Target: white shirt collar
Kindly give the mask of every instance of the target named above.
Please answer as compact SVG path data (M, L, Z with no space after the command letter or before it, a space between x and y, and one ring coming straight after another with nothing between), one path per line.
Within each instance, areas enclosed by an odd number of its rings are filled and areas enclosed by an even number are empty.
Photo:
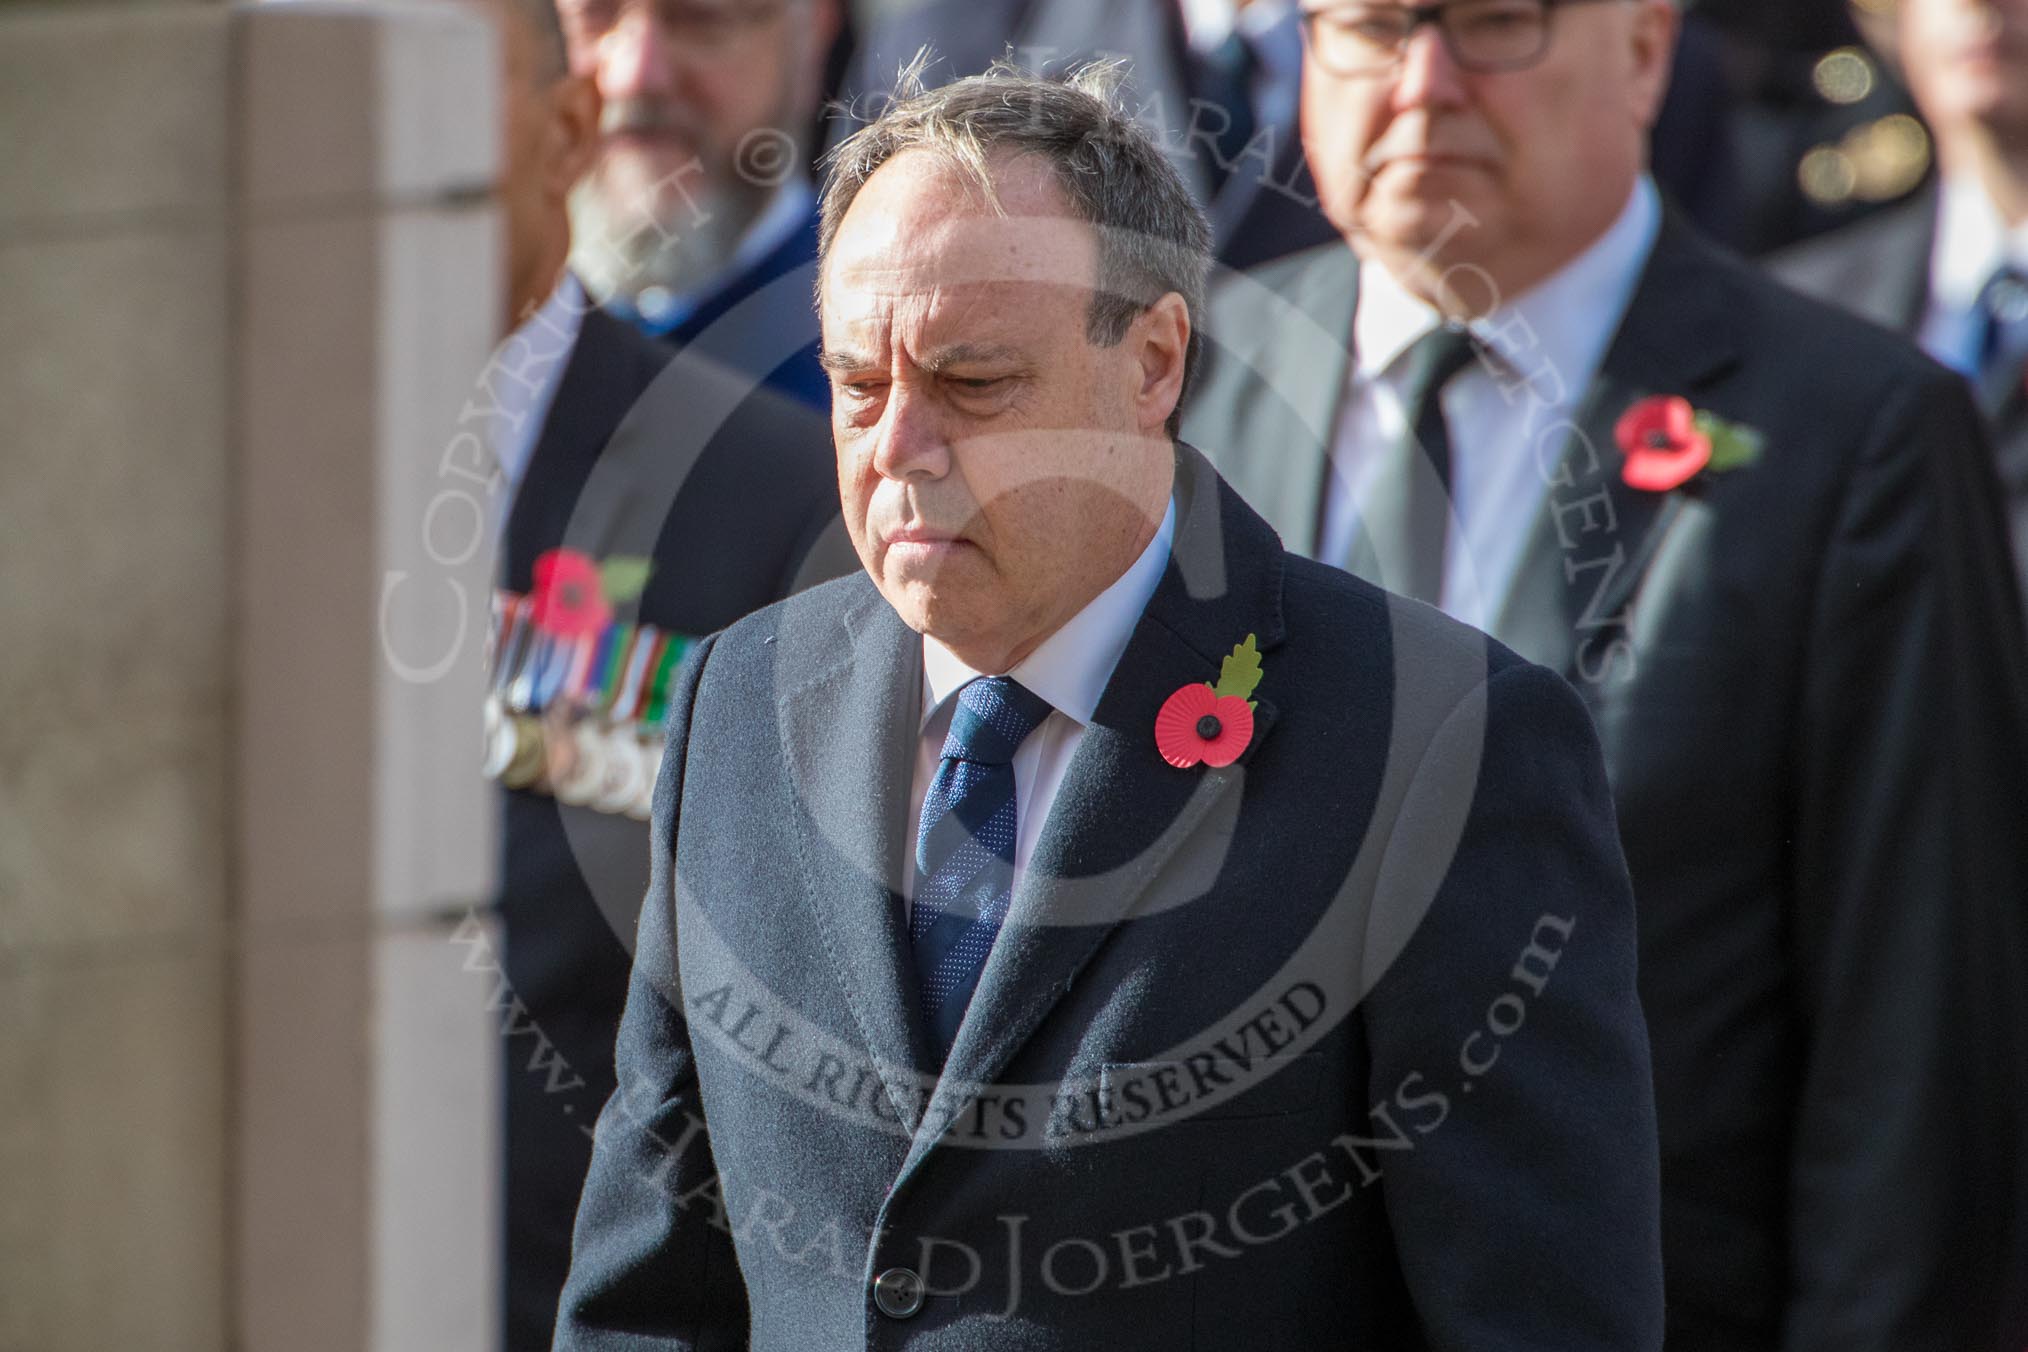
M1659 192L1646 175L1638 179L1618 219L1590 246L1560 270L1472 325L1473 331L1514 370L1525 372L1552 366L1564 375L1574 396L1598 364L1625 311L1659 234L1661 215ZM1383 376L1414 343L1442 321L1435 309L1407 291L1384 267L1362 263L1354 327L1355 377L1370 380ZM1532 345L1518 346L1518 334L1533 333Z
M1238 14L1234 0L1181 0L1180 9L1186 41L1193 50L1202 53L1215 51L1234 29Z
M588 301L577 279L567 269L547 299L503 340L495 352L494 362L537 377L531 381L504 379L489 387L496 402L492 420L492 446L509 492L519 489L569 358L576 345Z
M1257 0L1241 9L1233 0L1180 0L1181 17L1187 43L1193 51L1203 54L1216 51L1232 33L1237 32L1250 41L1257 41L1283 20L1291 8L1289 0Z
M2009 229L1982 186L1974 179L1959 177L1944 181L1939 195L1938 222L1930 266L1931 304L1957 313L1971 310L1990 276L2006 262L2028 272L2028 223Z
M658 286L645 288L633 303L637 311L651 323L670 328L678 326L722 288L758 264L801 228L816 199L810 181L797 175L784 182L746 231L726 266L706 284L680 295Z
M1175 528L1175 506L1172 498L1159 529L1134 563L1110 586L1052 634L1007 674L1078 724L1088 724L1143 612L1158 586L1169 559ZM986 674L970 668L939 641L925 634L921 640L924 675L922 723L925 727L938 708L968 682Z

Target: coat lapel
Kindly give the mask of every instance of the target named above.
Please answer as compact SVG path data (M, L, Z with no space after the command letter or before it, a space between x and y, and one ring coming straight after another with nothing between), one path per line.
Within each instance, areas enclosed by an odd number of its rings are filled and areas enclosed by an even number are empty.
M1236 817L1245 766L1270 734L1278 712L1268 700L1258 700L1254 736L1245 755L1231 767L1176 770L1159 757L1152 734L1156 712L1172 692L1192 680L1216 680L1222 658L1251 632L1264 655L1282 642L1281 548L1273 533L1224 486L1200 454L1184 446L1178 452L1177 531L1169 568L1127 646L1069 768L954 1043L944 1072L947 1085L962 1087L990 1084L1038 1029L1121 920L1189 899L1164 893L1162 871L1185 841ZM936 1143L927 1123L910 1153L910 1168Z
M578 508L624 415L650 377L631 360L617 321L593 307L583 315L580 330L565 363L543 425L508 513L506 527L506 585L517 591L530 590L534 560L543 551L561 544L603 557L602 522L578 522Z
M777 671L808 673L777 700L778 730L788 766L814 924L855 1023L901 1121L913 1125L923 1108L922 1076L935 1062L915 1006L917 985L901 897L901 872L908 858L907 808L919 734L921 669L919 640L862 575L852 584L857 593L842 614L804 592L785 603Z
M1493 626L1494 635L1525 657L1568 674L1587 666L1587 652L1622 627L1630 599L1684 502L1684 490L1660 494L1630 488L1621 475L1624 457L1615 440L1615 426L1629 406L1650 395L1680 395L1694 403L1738 359L1729 330L1743 298L1734 296L1729 270L1708 266L1707 249L1673 220L1667 220L1615 337L1574 419L1576 425L1544 506L1534 524L1512 587ZM1574 523L1587 519L1604 523L1581 533Z

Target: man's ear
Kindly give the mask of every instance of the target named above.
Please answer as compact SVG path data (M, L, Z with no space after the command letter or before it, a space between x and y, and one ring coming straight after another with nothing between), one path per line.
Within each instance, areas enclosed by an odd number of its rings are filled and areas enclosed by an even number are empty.
M555 81L548 92L548 126L545 147L544 182L545 194L560 203L591 168L599 152L602 99L592 73L567 75Z
M1134 320L1126 336L1137 360L1139 381L1133 397L1138 421L1144 435L1160 435L1181 400L1192 329L1187 306L1181 294L1168 292Z
M1632 92L1634 114L1642 128L1653 130L1669 86L1682 18L1673 0L1642 0L1633 17L1631 59L1634 77Z

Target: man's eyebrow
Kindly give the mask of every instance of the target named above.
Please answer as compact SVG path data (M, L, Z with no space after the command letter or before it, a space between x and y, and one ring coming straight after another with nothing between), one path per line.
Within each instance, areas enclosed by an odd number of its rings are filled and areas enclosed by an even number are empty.
M940 374L956 367L968 365L993 365L1021 361L1021 355L1016 349L996 344L959 343L940 348L924 357L921 368L932 374ZM841 375L877 367L881 363L872 356L848 349L826 348L819 353L819 364L828 374Z
M989 366L1019 361L1022 355L1014 348L993 344L972 344L960 343L941 348L925 356L921 364L923 368L933 374L939 374L958 366L971 365L984 365Z
M865 369L873 364L873 359L857 352L826 347L821 351L818 358L820 366L828 373L838 375Z

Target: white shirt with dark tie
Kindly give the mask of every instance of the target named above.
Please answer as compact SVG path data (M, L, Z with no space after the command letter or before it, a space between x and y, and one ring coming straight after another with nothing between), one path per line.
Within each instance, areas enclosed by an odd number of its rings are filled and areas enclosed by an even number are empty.
M1945 180L1939 194L1937 230L1931 256L1927 305L1919 335L1921 346L1940 362L1976 379L1987 321L1980 311L1980 297L1992 275L2009 266L2028 276L2028 222L2010 228L1979 183L1959 178Z
M1584 253L1527 292L1498 305L1471 330L1491 352L1445 385L1442 398L1451 455L1452 504L1457 518L1448 539L1441 609L1482 629L1492 626L1510 590L1571 430L1570 423L1629 304L1659 233L1661 209L1655 184L1643 176L1617 219ZM1378 476L1409 433L1404 354L1442 322L1438 311L1404 289L1382 266L1366 262L1361 268L1353 350L1327 478L1319 557L1335 564L1349 559ZM1467 303L1480 300L1461 279L1457 288Z
M1053 710L1021 745L1014 758L1017 832L1012 878L1019 885L1061 784L1108 682L1167 566L1175 529L1175 508L1172 500L1157 531L1132 566L1006 674L1051 705ZM911 790L909 822L911 867L905 871L905 894L911 901L917 881L913 846L924 800L938 768L959 690L984 674L969 667L939 641L925 634L921 641L923 669L921 731Z

